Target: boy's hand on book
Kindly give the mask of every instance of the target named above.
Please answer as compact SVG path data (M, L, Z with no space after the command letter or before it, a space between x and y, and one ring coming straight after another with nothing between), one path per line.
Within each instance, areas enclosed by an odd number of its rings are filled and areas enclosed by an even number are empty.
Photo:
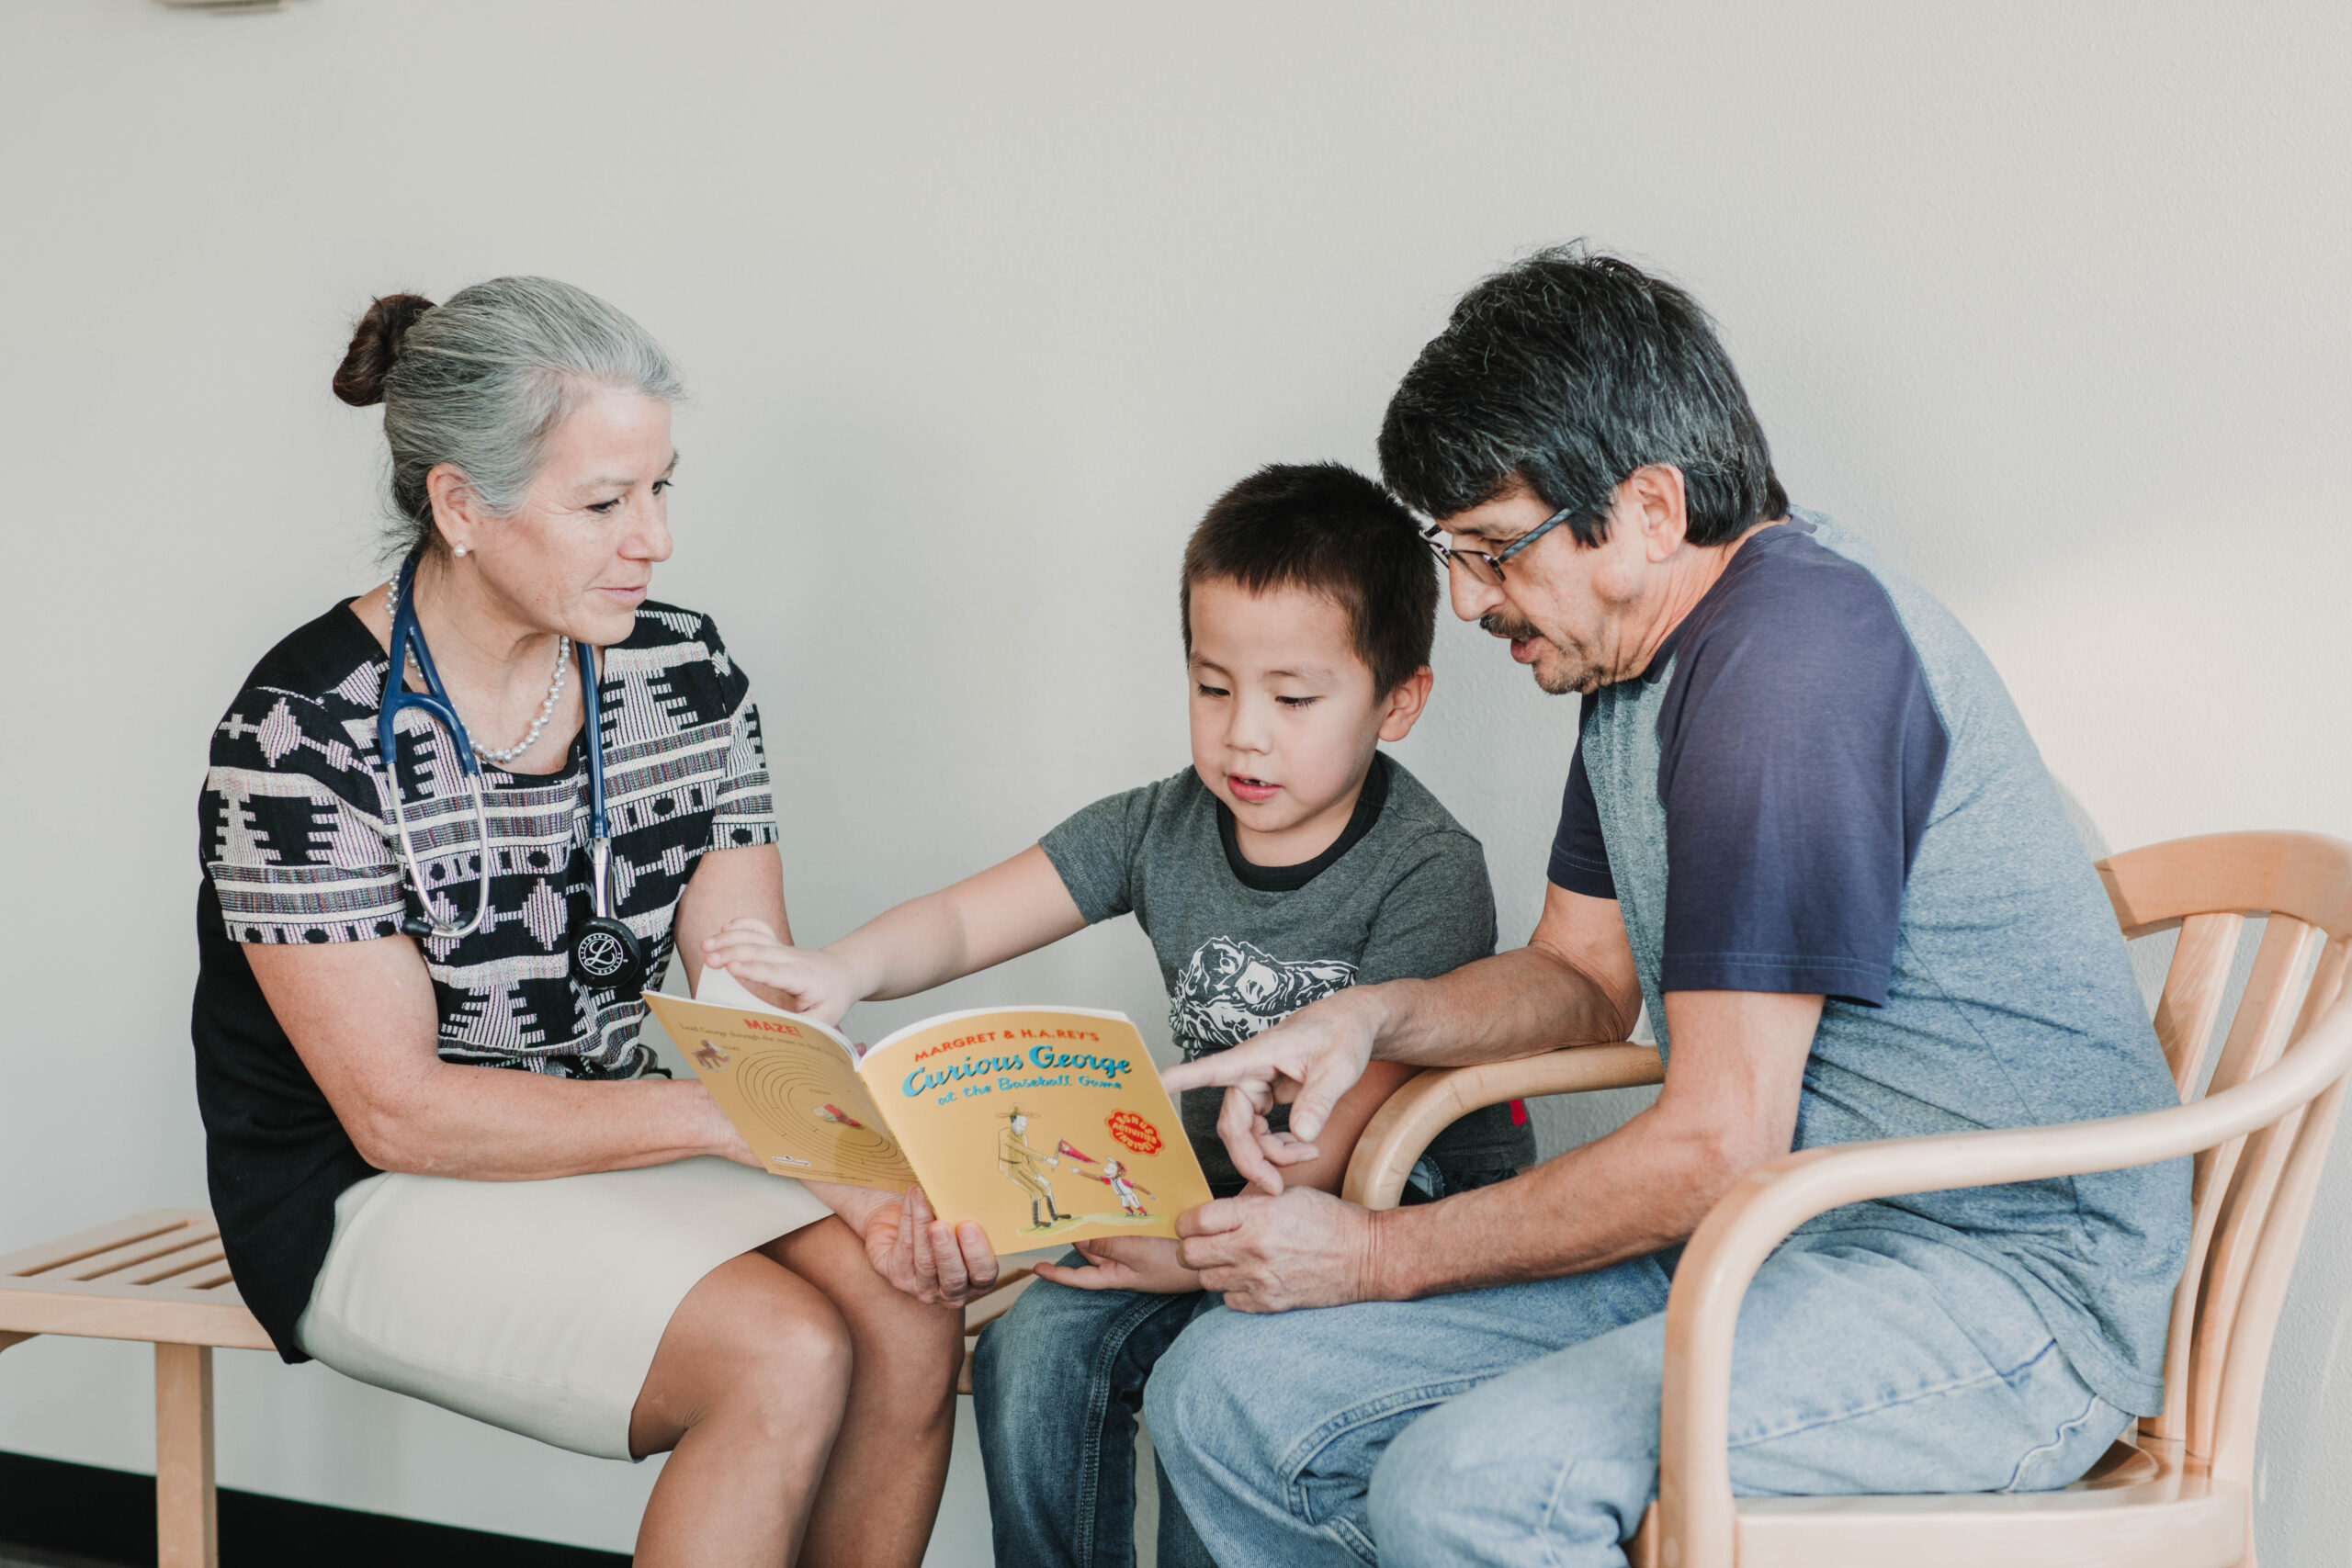
M748 916L729 921L703 942L703 963L720 966L739 980L780 993L786 1010L815 1018L828 1024L837 1023L852 1005L865 998L846 962L824 950L794 947L780 941L765 922Z
M1052 1282L1083 1290L1125 1290L1147 1293L1187 1293L1204 1289L1199 1274L1181 1263L1176 1240L1154 1236L1125 1236L1091 1239L1077 1243L1077 1250L1089 1259L1091 1267L1070 1267L1057 1263L1039 1263L1033 1271Z
M1242 1312L1272 1313L1380 1299L1375 1218L1368 1210L1312 1188L1295 1187L1276 1197L1250 1194L1213 1201L1178 1216L1179 1255L1184 1265L1198 1271L1203 1289L1225 1292L1225 1304Z
M1364 995L1376 987L1352 987L1308 1005L1250 1041L1170 1067L1161 1076L1170 1093L1205 1086L1228 1089L1218 1120L1218 1134L1240 1174L1262 1192L1281 1193L1284 1187L1280 1168L1306 1163L1320 1155L1314 1142L1337 1103L1363 1076L1377 1036L1377 1005ZM1267 1118L1275 1103L1291 1103L1288 1132L1272 1131Z
M995 1287L1001 1269L981 1226L971 1221L952 1227L935 1216L920 1185L910 1189L896 1202L883 1205L867 1220L864 1237L873 1268L895 1287L928 1304L959 1306Z

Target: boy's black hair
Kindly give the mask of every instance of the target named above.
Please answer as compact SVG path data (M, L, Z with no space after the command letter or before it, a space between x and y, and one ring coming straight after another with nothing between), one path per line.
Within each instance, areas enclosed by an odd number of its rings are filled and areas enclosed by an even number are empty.
M1187 657L1192 653L1191 599L1194 583L1227 580L1254 593L1289 586L1328 595L1347 612L1355 647L1384 697L1430 661L1439 593L1435 558L1411 513L1375 481L1340 463L1268 466L1233 486L1211 506L1188 542L1183 558L1180 606Z
M1444 330L1427 344L1390 400L1378 445L1384 478L1398 495L1434 519L1447 519L1523 484L1550 509L1577 508L1567 525L1582 545L1606 537L1606 513L1617 486L1640 467L1674 466L1684 475L1689 544L1726 544L1758 522L1785 515L1788 503L1748 398L1706 313L1687 292L1618 258L1592 253L1580 243L1547 248L1478 283L1461 299Z

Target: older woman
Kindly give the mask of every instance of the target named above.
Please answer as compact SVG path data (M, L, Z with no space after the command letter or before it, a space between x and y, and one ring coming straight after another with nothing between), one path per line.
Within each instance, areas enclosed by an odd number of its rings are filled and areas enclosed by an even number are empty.
M391 582L334 606L266 655L215 731L201 810L204 870L194 1032L214 1205L241 1291L282 1351L579 1451L618 1458L672 1451L639 1529L638 1561L647 1564L842 1561L916 1563L934 1517L948 1453L962 1297L994 1273L975 1228L975 1269L916 1199L767 1175L697 1083L667 1081L641 1040L636 975L658 976L674 947L696 977L706 938L735 920L786 931L769 780L750 688L707 616L646 601L652 567L667 558L673 367L636 322L571 286L502 277L435 304L410 295L379 299L360 322L334 388L350 404L382 404L403 565Z

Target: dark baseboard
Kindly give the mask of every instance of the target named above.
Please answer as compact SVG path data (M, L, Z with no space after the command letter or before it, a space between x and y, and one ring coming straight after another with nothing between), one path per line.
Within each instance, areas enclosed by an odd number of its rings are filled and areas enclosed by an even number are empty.
M627 1556L224 1489L218 1494L221 1560L239 1568L290 1568L333 1562L338 1568L411 1568L421 1562L452 1568L627 1568ZM152 1476L0 1451L0 1560L10 1544L134 1568L150 1568L156 1561L154 1482Z

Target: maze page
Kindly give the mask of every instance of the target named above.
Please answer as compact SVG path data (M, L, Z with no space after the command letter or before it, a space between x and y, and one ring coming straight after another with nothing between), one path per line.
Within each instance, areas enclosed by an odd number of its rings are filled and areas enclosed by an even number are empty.
M788 1015L647 992L646 1000L714 1099L772 1171L899 1191L915 1183L914 1173L895 1144L839 1038L814 1021Z

